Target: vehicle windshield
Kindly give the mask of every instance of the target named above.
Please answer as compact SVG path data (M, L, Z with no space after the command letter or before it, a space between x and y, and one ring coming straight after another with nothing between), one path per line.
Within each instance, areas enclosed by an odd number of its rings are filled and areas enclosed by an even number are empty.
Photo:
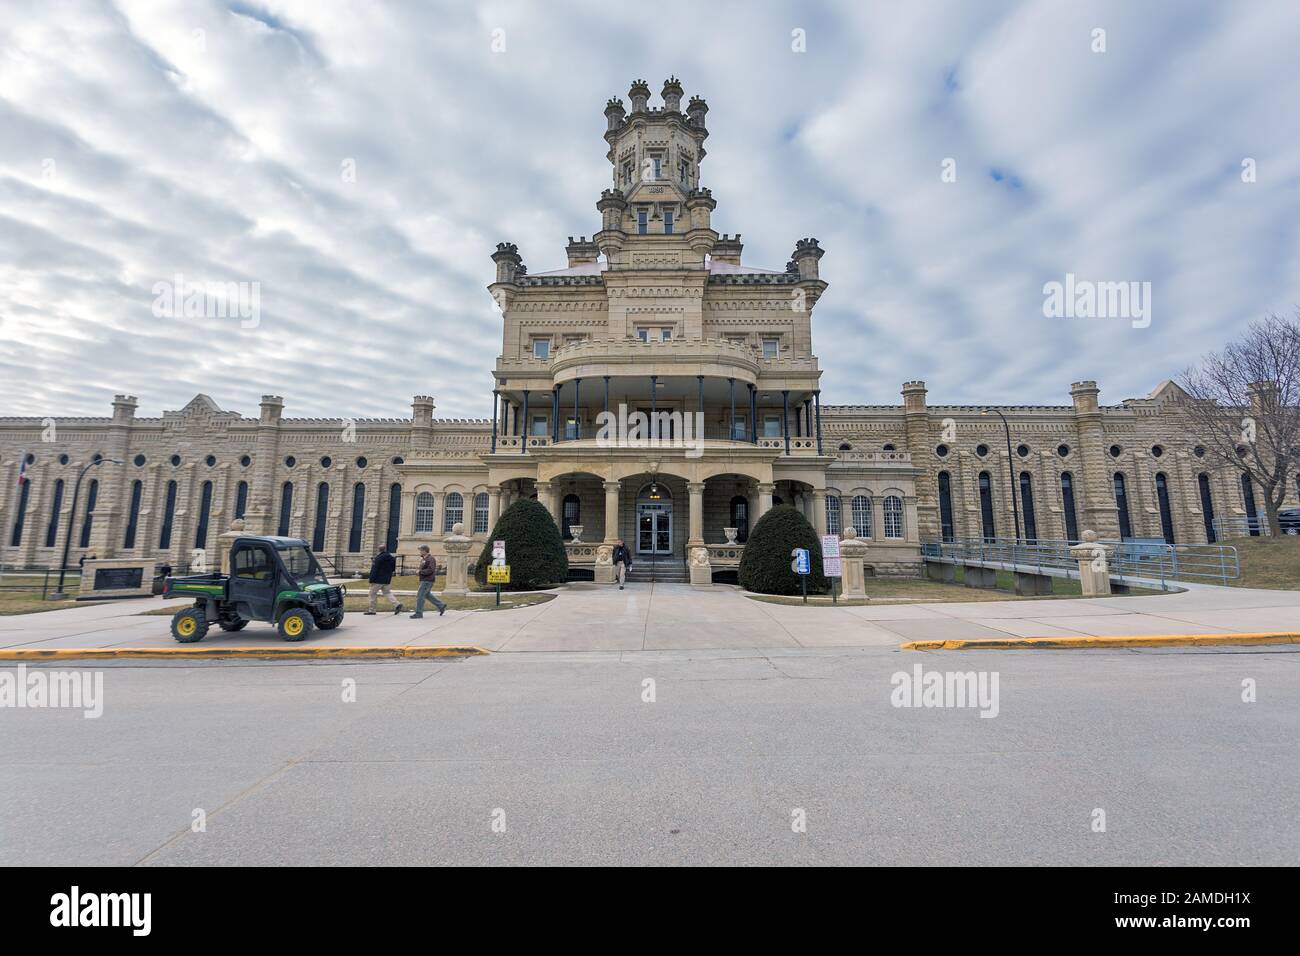
M307 548L300 546L296 546L281 549L279 553L286 569L300 586L311 584L324 584L329 583L314 556Z

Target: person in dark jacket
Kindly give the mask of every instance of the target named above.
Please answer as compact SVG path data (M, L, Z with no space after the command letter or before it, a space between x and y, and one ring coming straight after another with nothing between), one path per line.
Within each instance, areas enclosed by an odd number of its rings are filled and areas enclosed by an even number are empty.
M421 545L419 549L420 553L420 563L417 574L420 582L418 587L415 611L410 617L416 619L423 617L423 607L426 596L437 607L440 616L444 613L447 605L431 592L437 573L437 562L427 546Z
M632 560L630 551L626 546L622 538L618 538L613 551L612 560L620 590L624 589L627 570L632 566Z
M394 606L394 615L401 612L405 609L393 594L390 586L396 567L395 557L388 552L386 546L381 546L373 560L369 575L369 605L365 615L375 615L378 596L382 593Z

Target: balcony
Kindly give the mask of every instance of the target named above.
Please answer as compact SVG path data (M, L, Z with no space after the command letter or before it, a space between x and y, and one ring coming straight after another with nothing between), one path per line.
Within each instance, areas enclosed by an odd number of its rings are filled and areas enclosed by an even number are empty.
M581 378L591 379L606 376L644 378L653 375L665 377L684 377L733 378L741 385L756 383L762 363L755 351L748 346L721 340L676 339L665 342L645 342L632 338L619 340L590 339L562 346L552 353L550 366L554 382L559 384Z

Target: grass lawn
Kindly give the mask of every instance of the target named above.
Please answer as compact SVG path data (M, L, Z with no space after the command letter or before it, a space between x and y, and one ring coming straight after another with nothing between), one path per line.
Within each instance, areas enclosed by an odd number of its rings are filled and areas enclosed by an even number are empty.
M1019 596L1014 593L1013 573L1000 571L997 575L997 589L966 588L962 583L952 584L922 579L867 578L868 605L927 603L976 602L1016 600L1046 600L1081 596L1080 583L1069 579L1053 578L1053 595ZM752 599L766 603L802 605L801 596L769 595L746 595ZM830 595L809 595L808 606L832 606ZM860 606L865 602L841 600L839 606ZM1151 594L1160 592L1134 588L1131 594ZM962 576L962 568L957 568L957 578L960 583Z
M1234 586L1251 588L1300 590L1300 536L1284 535L1276 538L1266 537L1233 538L1221 543L1237 548L1241 569L1241 578L1230 583Z
M74 600L56 601L43 600L40 589L33 591L0 590L0 615L14 615L77 607L85 607L108 602L98 601L79 602Z

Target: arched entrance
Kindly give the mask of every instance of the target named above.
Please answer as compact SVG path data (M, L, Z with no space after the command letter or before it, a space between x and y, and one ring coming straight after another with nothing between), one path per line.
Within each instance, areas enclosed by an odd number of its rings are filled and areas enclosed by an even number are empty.
M652 480L639 490L636 500L636 529L635 550L637 554L651 556L673 554L673 504L671 495L662 481Z

